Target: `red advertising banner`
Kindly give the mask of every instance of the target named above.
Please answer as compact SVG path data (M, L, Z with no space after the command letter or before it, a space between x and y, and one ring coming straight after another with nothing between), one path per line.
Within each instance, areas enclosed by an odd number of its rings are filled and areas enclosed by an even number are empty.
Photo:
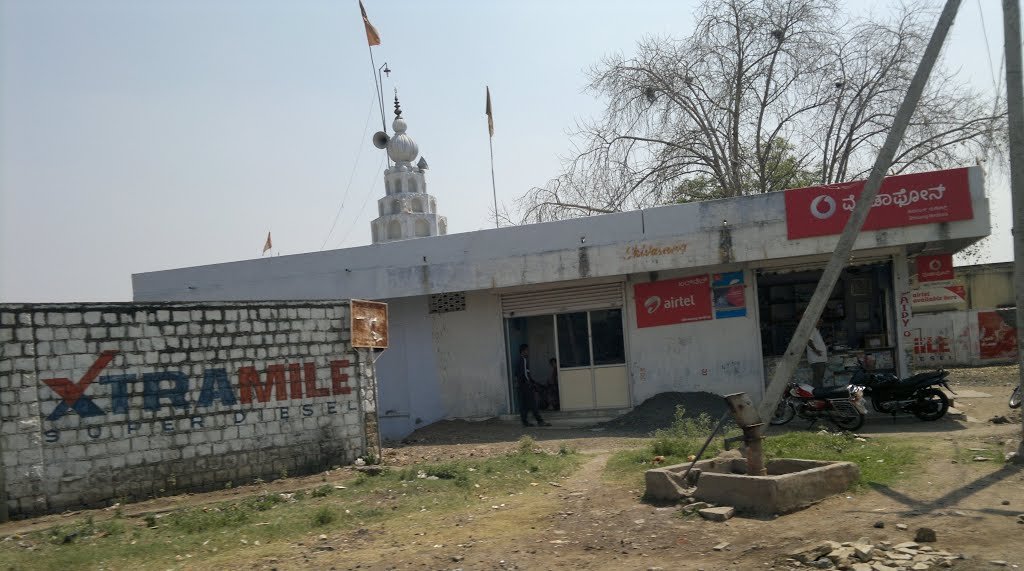
M634 294L638 328L650 327L707 320L712 319L712 310L710 280L708 275L677 279L647 283L634 284Z
M912 303L914 308L921 308L935 306L940 306L962 304L966 303L966 288L962 285L950 285L948 286L923 288L912 292Z
M917 259L917 276L919 282L947 281L954 279L953 258L952 254L941 254L943 255L925 256L919 256Z
M885 178L871 208L863 229L872 230L972 219L973 215L967 168L887 177ZM785 199L788 239L841 234L866 181L857 181L832 185L797 189L785 191Z
M979 355L981 359L1015 359L1017 355L1017 330L1015 320L1015 310L994 310L992 311L980 311L978 315L979 337Z

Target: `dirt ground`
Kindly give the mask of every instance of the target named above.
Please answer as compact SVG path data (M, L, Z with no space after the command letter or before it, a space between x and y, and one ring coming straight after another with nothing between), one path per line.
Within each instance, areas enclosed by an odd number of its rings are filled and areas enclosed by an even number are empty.
M719 570L790 569L784 554L812 540L854 541L862 537L895 543L912 540L917 527L931 527L938 533L934 548L965 555L954 569L997 569L990 561L1005 561L1008 569L1024 565L1024 524L1017 516L1024 513L1024 466L971 460L971 449L1001 451L1020 435L1020 412L1008 410L1007 400L1017 373L1016 367L994 367L955 371L950 378L958 413L929 424L910 418L871 417L861 432L866 436L900 436L927 450L918 471L895 485L834 497L803 511L772 519L735 518L722 524L681 517L679 507L650 505L639 500L643 491L605 482L601 474L612 452L644 444L643 435L627 428L522 428L512 422L441 422L422 429L384 452L386 464L401 465L488 456L511 451L524 433L533 436L542 447L553 450L565 444L591 456L576 474L553 484L545 483L504 500L505 507L495 511L489 503L446 515L389 522L377 527L291 543L282 555L238 563L240 569L498 569L648 569ZM217 493L161 499L131 506L132 511L161 510L227 499L250 493L241 488ZM55 517L0 525L0 537L50 525ZM313 485L320 476L311 476L308 483L297 477L272 484L281 491ZM990 417L1007 416L1016 424L992 424ZM784 430L803 430L803 426L786 426ZM730 544L717 552L713 546Z

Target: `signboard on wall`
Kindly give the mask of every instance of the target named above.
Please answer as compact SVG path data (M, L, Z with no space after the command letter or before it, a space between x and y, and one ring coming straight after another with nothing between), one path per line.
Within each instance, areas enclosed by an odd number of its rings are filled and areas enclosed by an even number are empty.
M388 307L386 303L352 299L351 304L351 341L353 347L361 348L384 349L388 348Z
M747 316L744 280L744 275L742 271L713 274L712 280L714 310L716 319Z
M941 254L943 255L925 256L919 256L917 259L917 276L918 282L924 282L947 281L954 279L953 258L952 254Z
M949 285L945 286L938 286L924 287L912 292L912 303L915 310L962 309L966 307L966 290L964 285Z
M967 169L963 168L888 177L884 179L863 228L867 231L932 223L973 219L973 214ZM792 239L841 234L863 189L865 180L847 183L790 190L785 192L785 201L788 239Z
M1015 309L1005 310L979 311L978 316L979 338L979 355L981 359L1015 359L1017 355L1017 334Z
M638 328L659 326L708 320L712 319L712 309L710 285L710 277L706 275L634 284L634 294Z

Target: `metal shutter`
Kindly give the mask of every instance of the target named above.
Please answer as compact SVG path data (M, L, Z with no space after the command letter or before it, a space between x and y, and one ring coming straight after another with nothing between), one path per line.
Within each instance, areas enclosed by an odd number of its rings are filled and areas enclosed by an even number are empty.
M623 303L623 294L622 283L599 284L523 293L503 294L501 298L502 312L505 317L539 315L622 307Z

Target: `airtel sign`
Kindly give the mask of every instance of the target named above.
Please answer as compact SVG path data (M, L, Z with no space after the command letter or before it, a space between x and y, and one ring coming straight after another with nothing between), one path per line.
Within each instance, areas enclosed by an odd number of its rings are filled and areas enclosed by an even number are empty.
M639 283L634 285L634 296L636 305L637 327L640 328L700 321L712 319L712 311L710 279L707 275L678 279L674 279L648 283Z

